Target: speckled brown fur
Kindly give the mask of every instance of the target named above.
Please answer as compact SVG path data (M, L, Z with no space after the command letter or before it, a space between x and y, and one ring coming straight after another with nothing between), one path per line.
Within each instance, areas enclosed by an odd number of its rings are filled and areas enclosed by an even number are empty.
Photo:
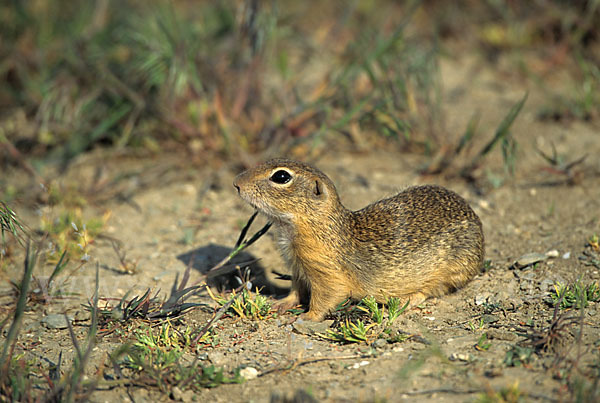
M311 320L322 320L327 313L347 297L359 299L372 294L380 303L392 296L410 299L413 306L430 297L439 296L463 286L478 273L482 265L484 253L484 239L480 220L464 199L455 193L442 187L430 185L411 187L394 196L374 203L358 211L350 211L341 204L335 186L325 174L310 165L286 159L274 159L242 173L236 177L234 184L242 198L270 218L278 229L283 257L292 269L292 291L277 305L283 310L303 302L309 301L309 309L304 318ZM285 178L291 177L286 183L277 183L272 178L276 172Z

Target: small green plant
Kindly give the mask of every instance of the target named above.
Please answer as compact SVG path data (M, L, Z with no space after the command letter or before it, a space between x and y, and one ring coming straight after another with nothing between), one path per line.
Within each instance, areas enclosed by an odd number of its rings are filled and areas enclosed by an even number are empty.
M48 263L53 264L59 260L62 252L66 251L68 259L79 259L83 261L89 260L88 252L90 247L103 229L110 216L110 212L105 213L103 217L84 220L80 209L74 209L69 211L65 211L57 217L53 219L48 216L42 216L41 229L43 232L48 234L52 246L47 254L46 259Z
M407 301L403 306L401 303L401 299L394 297L387 299L388 315L388 320L390 324L394 322L408 307L410 301Z
M534 350L529 347L525 347L514 345L511 349L507 351L505 355L504 362L507 366L521 366L529 364L531 360Z
M83 375L93 348L94 348L97 329L97 310L92 311L90 327L86 339L87 345L82 349L68 320L67 321L69 333L75 353L72 366L64 370L61 368L62 354L59 355L58 362L52 365L48 374L35 374L35 367L32 361L26 359L27 352L17 353L17 341L21 323L28 299L32 276L39 254L39 246L34 252L28 242L26 251L24 276L17 288L19 293L12 323L9 329L0 354L0 395L9 396L12 401L32 401L36 400L55 401L73 401L77 399L85 401L95 389L98 379L84 377ZM98 296L98 268L96 268L96 288L93 299L96 303ZM47 384L34 381L37 377L47 379Z
M384 314L384 308L379 308L378 304L373 296L368 296L362 299L361 303L365 305L367 309L359 305L358 308L363 310L366 312L371 314L371 318L376 322L374 323L380 324L383 322Z
M56 381L52 387L51 393L48 398L49 401L63 401L70 402L76 399L87 400L96 388L99 379L95 377L88 378L84 376L85 370L93 350L96 345L96 339L98 328L98 309L93 309L91 312L90 326L87 334L86 341L87 345L83 349L77 340L72 325L68 319L67 323L70 337L76 354L72 365L66 374L55 380ZM92 299L94 306L98 306L99 286L99 265L96 265L95 280L95 290ZM56 368L56 375L61 373L61 358L59 355L59 361Z
M151 289L147 289L145 293L141 296L136 296L128 300L129 292L119 300L117 304L112 307L109 303L112 299L105 299L105 307L95 307L92 303L88 303L85 307L89 312L98 309L99 321L102 328L101 333L104 334L109 333L121 327L128 322L135 319L141 319L149 321L156 321L167 318L174 318L180 316L191 309L202 304L196 303L186 302L188 297L198 291L201 287L201 285L186 287L190 276L190 266L184 272L181 282L180 283L178 275L173 284L169 297L165 300L158 297L158 293L151 297Z
M212 299L222 306L228 306L227 311L243 318L256 319L262 320L269 316L271 305L267 297L261 295L257 287L254 294L250 291L251 287L250 271L248 270L239 274L239 279L242 284L238 291L234 290L229 297L215 296L208 286L207 291ZM257 210L249 219L242 229L232 250L225 258L208 271L214 275L215 274L232 260L231 259L254 243L270 229L272 223L268 222L247 240L246 236L254 220L258 214Z
M134 274L137 272L139 260L137 259L131 259L127 257L127 252L122 250L120 243L113 240L111 240L111 244L116 255L119 261L118 268L111 269L121 274Z
M38 252L33 251L28 243L25 257L23 277L18 287L19 293L11 325L4 341L0 355L0 391L3 396L12 396L14 401L20 401L27 397L29 388L31 381L27 374L27 363L21 355L15 353L15 348L22 321L26 307L28 296L28 292L32 276L38 257ZM6 321L2 323L2 328L6 323Z
M375 334L370 331L377 325L373 323L366 325L362 320L358 319L352 322L347 319L343 323L342 322L336 330L328 329L327 333L323 338L342 343L356 343L367 342L372 339Z
M485 272L489 271L492 267L492 261L491 259L487 259L483 261L483 266L482 270Z
M600 238L598 234L594 234L589 238L588 243L588 244L593 250L597 251L600 251Z
M402 305L400 299L394 297L388 298L386 303L388 312L386 318L385 309L385 305L379 305L373 296L367 296L353 309L348 310L343 308L337 309L338 312L346 311L346 315L345 319L339 323L335 329L328 329L326 334L318 334L323 338L337 342L344 343L358 343L365 342L371 344L380 337L386 339L390 342L398 342L406 340L407 336L403 334L392 335L392 325L399 316L408 307L409 301ZM355 311L367 316L364 320L360 318L353 318ZM347 303L343 303L344 308Z
M249 290L245 283L240 292L233 291L228 297L216 296L210 290L210 288L206 287L212 299L222 306L226 305L229 301L233 301L228 308L228 312L245 319L262 320L266 319L269 316L271 308L271 304L266 296L261 295L258 289L253 293Z
M135 341L133 344L133 350L128 356L128 364L134 369L139 371L143 370L146 364L153 368L154 370L161 371L167 367L176 363L183 353L183 348L186 347L185 342L185 338L182 339L179 334L173 331L171 323L167 320L156 330L148 326L143 326L133 330Z
M461 176L468 178L484 157L492 151L499 142L501 145L505 171L512 175L515 167L517 143L512 137L510 133L510 128L522 109L528 97L527 92L518 102L514 104L497 128L493 138L478 152L468 165L464 166L461 171Z
M188 246L194 245L193 244L196 233L196 228L184 228L183 231L183 235L180 242L185 245Z
M18 218L15 212L2 201L0 201L0 230L2 245L3 249L5 246L7 241L5 235L6 233L10 233L21 245L24 245L24 234L26 234L26 231L23 225Z
M495 312L503 309L502 303L500 302L487 302L487 301L482 304L484 314L491 314Z
M46 304L53 300L53 299L65 297L67 295L61 290L62 286L66 280L61 283L57 283L58 276L64 271L70 261L66 256L66 251L64 251L55 265L49 277L37 277L33 274L32 279L33 285L29 292L29 300L34 303ZM17 294L19 291L19 285L16 283L11 281L11 285Z
M498 126L493 136L474 156L470 157L470 162L464 163L467 158L467 150L469 150L477 132L477 126L479 118L476 114L470 121L465 132L456 145L441 148L438 153L424 170L427 173L438 173L449 170L452 167L457 170L459 175L466 179L473 179L473 174L476 169L481 166L483 159L494 150L498 144L500 144L503 158L505 174L510 175L514 174L516 160L517 143L511 134L510 128L521 111L529 95L525 94L522 98L513 105ZM488 172L488 179L496 188L503 181L503 177L497 177L493 172Z
M111 356L113 363L119 367L123 366L132 370L137 381L151 385L156 385L164 392L168 392L171 386L194 389L215 387L222 384L231 383L240 383L244 381L237 369L231 377L225 375L222 369L218 369L213 366L203 366L199 364L197 358L191 359L196 355L193 350L195 342L191 328L186 327L182 330L176 330L167 319L158 329L146 326L134 330L135 341L130 345L124 345L117 349ZM187 360L188 364L184 364Z
M474 332L482 330L485 324L484 318L482 316L479 320L479 321L474 322L470 321L468 322L468 326L471 331Z
M556 148L553 143L551 143L552 149L552 154L548 154L539 149L537 151L540 156L550 165L547 170L553 174L560 175L562 179L552 181L551 183L557 185L564 183L572 185L579 182L582 176L582 170L575 169L584 162L587 156L586 155L573 159L567 161L565 156L558 154ZM553 201L547 215L549 216L554 213L554 203Z
M487 333L483 333L479 338L476 345L475 344L475 349L479 350L480 351L487 351L491 346L492 345L487 336Z
M561 309L575 308L579 309L583 307L587 307L588 302L596 302L600 301L600 286L596 281L583 286L582 281L578 280L574 283L565 285L560 283L555 284L553 292L551 295L552 303L553 305L560 304Z

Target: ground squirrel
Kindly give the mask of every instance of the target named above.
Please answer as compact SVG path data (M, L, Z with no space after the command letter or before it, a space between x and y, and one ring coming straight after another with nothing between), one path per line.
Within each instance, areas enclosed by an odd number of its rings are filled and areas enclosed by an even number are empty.
M463 286L478 273L482 266L484 251L484 241L481 221L465 200L455 193L442 187L430 185L410 187L392 197L378 201L358 211L350 211L342 205L333 182L321 171L305 163L284 159L273 159L240 174L234 179L234 185L243 199L271 219L279 231L282 254L292 271L292 288L289 295L277 304L281 311L307 301L309 309L303 316L307 320L319 321L339 303L349 297L357 299L370 295L384 303L389 296L410 299L412 306L429 297L439 296Z

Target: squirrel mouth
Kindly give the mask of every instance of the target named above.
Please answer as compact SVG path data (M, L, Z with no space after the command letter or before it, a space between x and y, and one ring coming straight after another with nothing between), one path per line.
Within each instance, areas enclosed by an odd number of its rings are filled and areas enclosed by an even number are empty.
M258 200L243 192L239 192L240 197L247 203L257 212L267 217L272 220L280 220L283 218L281 214L274 210L267 204L260 200Z
M265 211L263 208L259 207L257 202L252 198L248 196L242 192L238 192L241 198L247 203L257 212L261 213L265 213Z

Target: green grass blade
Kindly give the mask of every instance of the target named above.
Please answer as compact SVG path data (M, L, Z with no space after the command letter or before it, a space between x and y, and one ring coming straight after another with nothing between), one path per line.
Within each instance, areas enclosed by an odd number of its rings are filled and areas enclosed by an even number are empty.
M526 93L523 98L519 101L511 108L506 116L502 121L497 129L493 139L481 150L479 154L479 158L483 157L489 153L497 143L501 139L506 137L512 124L520 112L526 101L529 95Z
M371 101L372 97L367 97L361 101L351 109L347 112L335 123L331 126L335 130L339 130L346 126L356 115L358 115L361 110Z
M65 249L62 254L54 269L49 278L48 282L48 286L49 288L52 282L64 269L67 265L69 261L67 257L65 261L67 250Z
M30 243L28 241L26 252L25 262L24 264L25 268L22 280L19 287L19 292L20 292L15 311L13 322L10 327L4 343L0 357L0 363L8 363L7 357L9 348L13 345L18 335L25 308L27 303L29 286L36 263L39 251L32 252Z
M257 212L256 210L247 222L241 231L237 241L236 242L234 249L236 249L241 245L244 240L247 233L254 220L258 214L258 210Z
M514 105L511 108L496 130L494 137L490 140L474 158L468 166L462 170L463 175L468 174L477 166L478 162L492 150L500 140L505 139L509 134L509 129L520 112L528 97L528 93L526 93L523 98Z
M455 155L458 155L471 140L474 136L477 130L480 118L480 114L476 113L471 118L468 123L464 133L459 142L455 150Z
M67 142L63 156L63 162L67 162L72 158L78 155L84 151L95 142L110 129L114 126L126 115L132 110L133 106L127 102L114 107L109 113L107 117L97 124L89 134L81 133L71 136L68 144Z

